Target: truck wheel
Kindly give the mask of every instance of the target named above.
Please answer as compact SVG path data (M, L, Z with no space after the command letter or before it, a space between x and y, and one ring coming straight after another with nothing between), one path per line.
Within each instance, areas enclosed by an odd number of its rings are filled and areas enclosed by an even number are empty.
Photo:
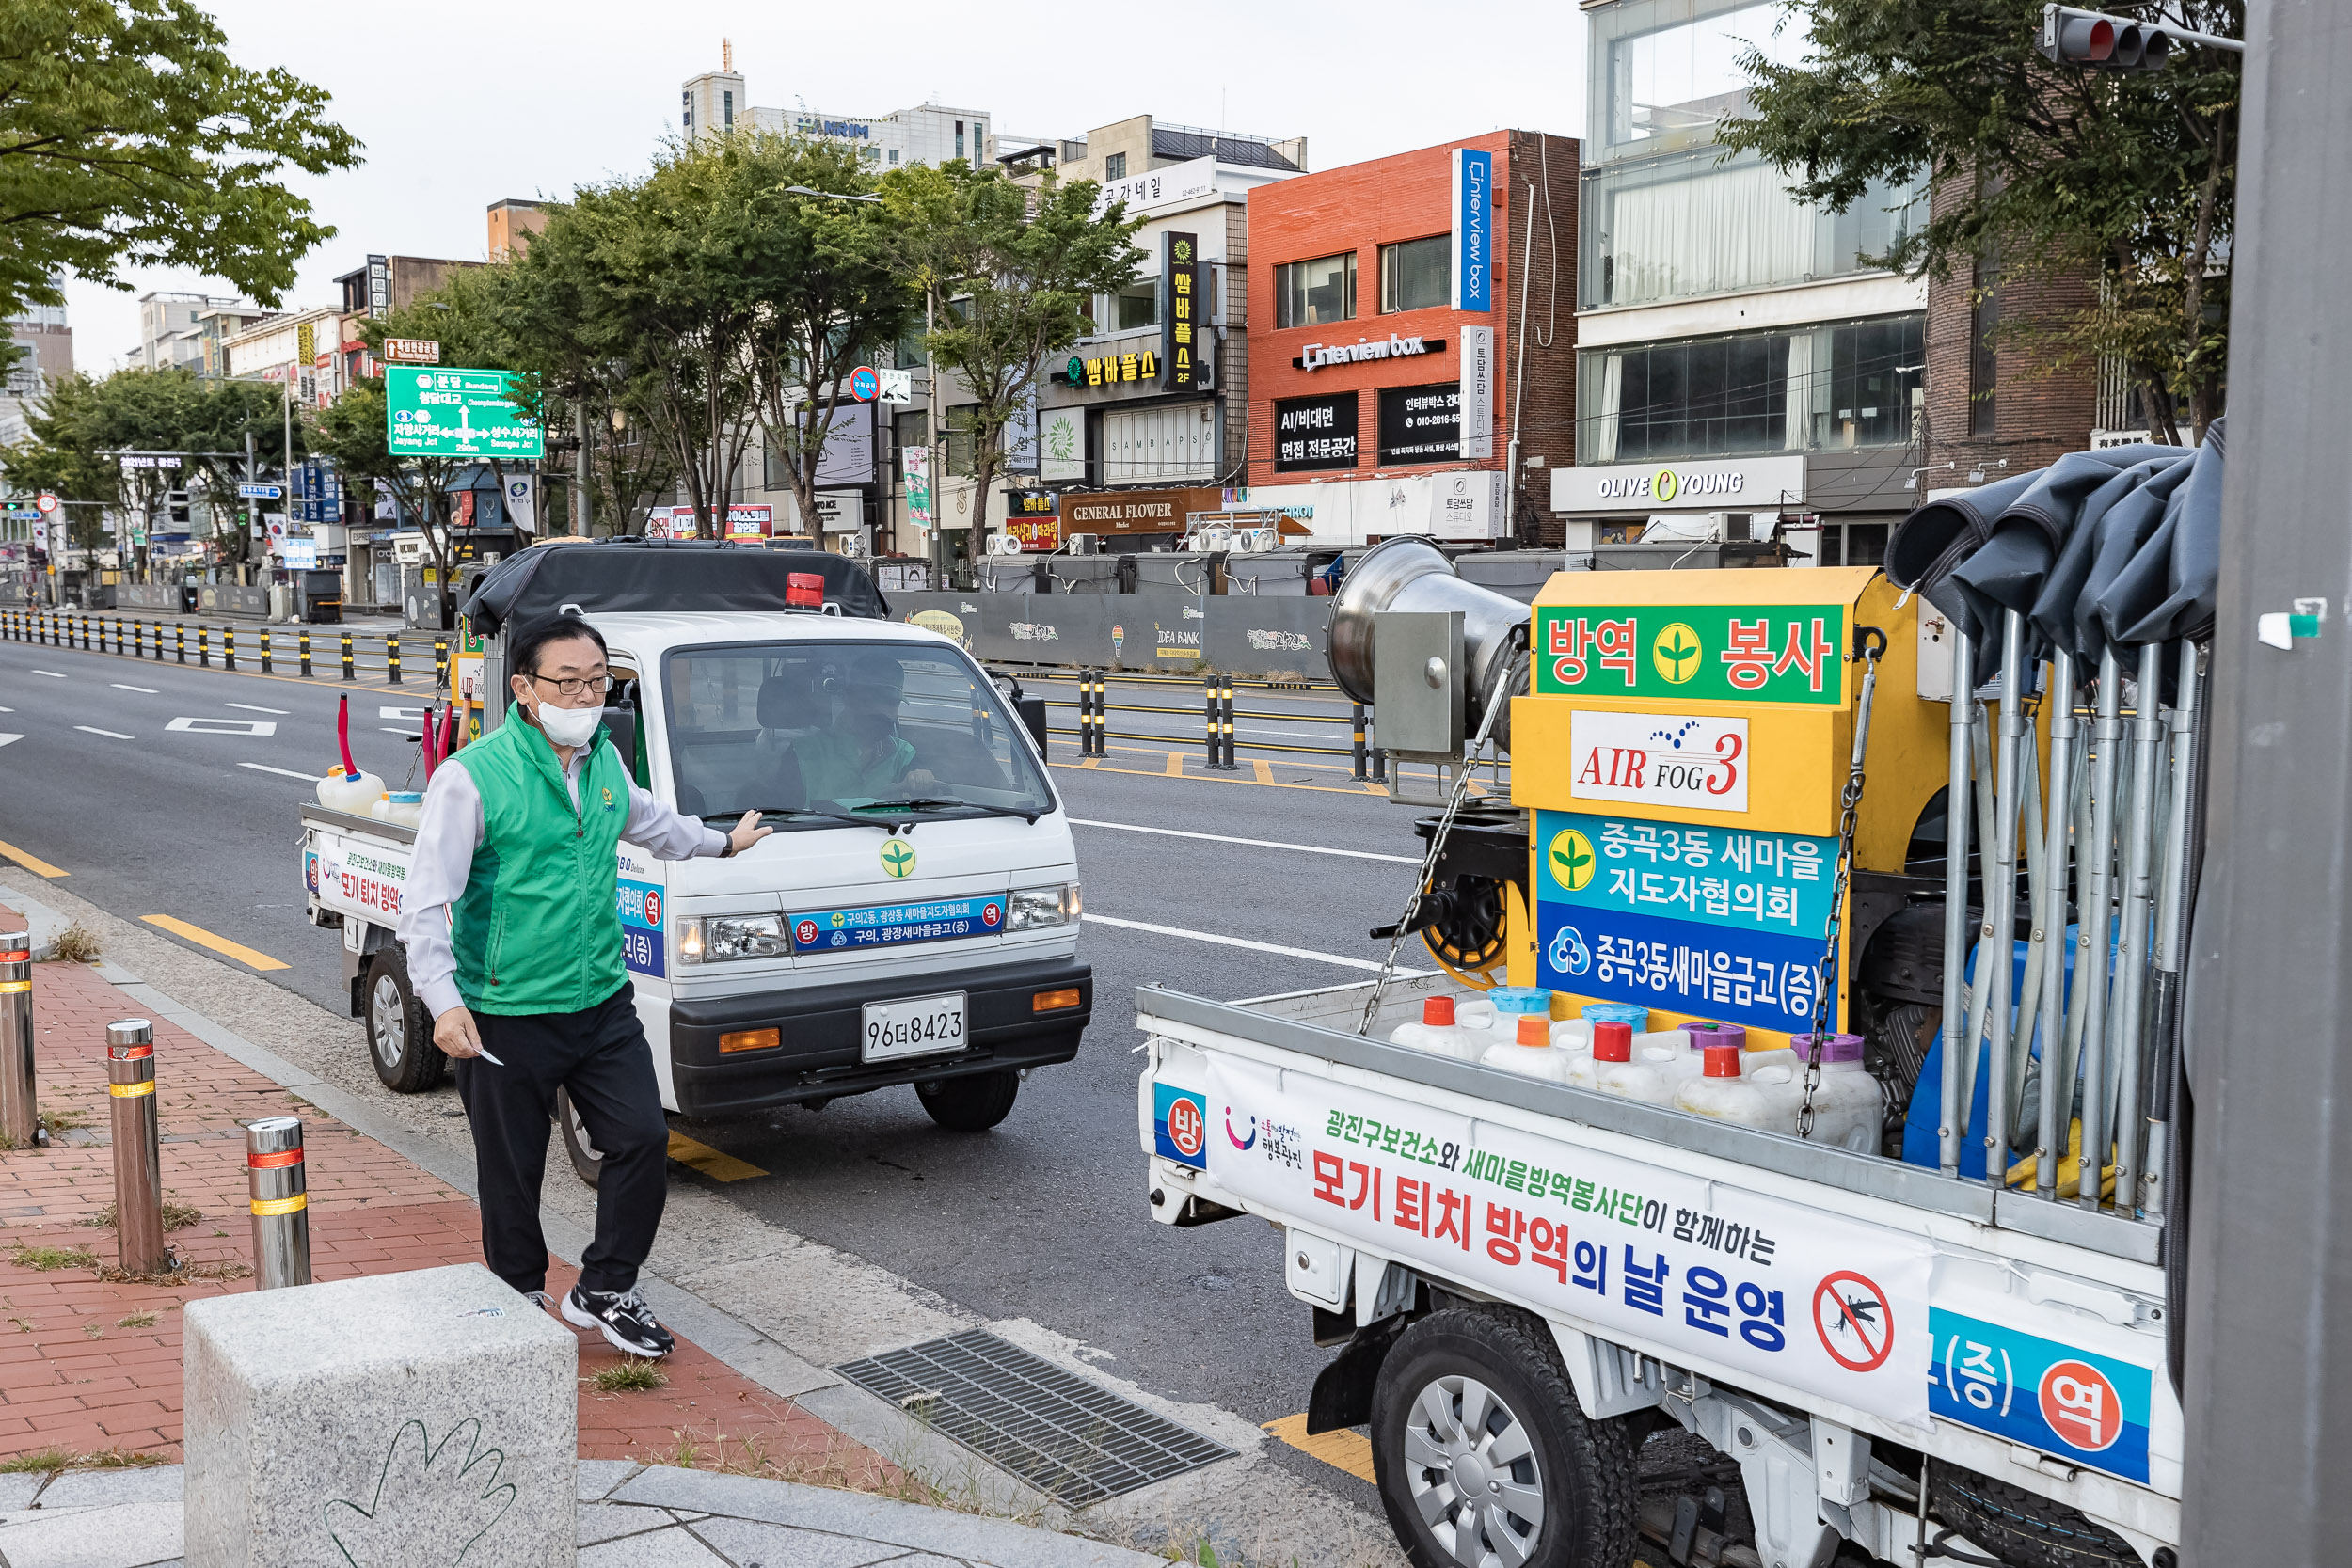
M1013 1105L1021 1083L1017 1069L1009 1069L918 1083L915 1086L923 1108L938 1125L952 1131L973 1132L988 1131L1005 1119Z
M2141 1559L2129 1544L2070 1507L1983 1475L1931 1460L1929 1485L1931 1511L1971 1542L2017 1568L2139 1568Z
M431 1022L411 990L400 950L396 946L382 949L371 958L366 974L364 1016L372 1061L380 1082L398 1094L428 1092L439 1084L448 1059L431 1039Z
M603 1154L595 1145L565 1088L559 1087L555 1098L554 1119L568 1158L579 1179L592 1189L598 1185Z
M1417 1568L1494 1563L1540 1568L1623 1568L1635 1545L1636 1446L1624 1420L1592 1420L1581 1413L1556 1347L1533 1321L1503 1311L1447 1308L1416 1321L1389 1352L1374 1392L1370 1428L1378 1489L1390 1521Z

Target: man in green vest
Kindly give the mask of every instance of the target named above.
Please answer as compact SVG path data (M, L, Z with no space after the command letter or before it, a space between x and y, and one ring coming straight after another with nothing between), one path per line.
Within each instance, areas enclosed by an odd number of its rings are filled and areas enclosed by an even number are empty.
M551 616L511 632L507 656L513 702L505 722L440 767L427 789L397 929L415 992L435 1017L434 1042L456 1063L456 1085L473 1132L486 1264L517 1291L631 1355L663 1356L675 1344L635 1290L666 1202L667 1130L650 1051L623 960L616 847L624 840L665 860L738 854L770 833L752 812L726 833L662 804L632 781L600 724L610 679L602 636L577 616ZM580 1281L558 1307L545 1291L548 1254L537 1215L551 1117L557 1089L566 1090L592 1143L602 1152L594 1242L582 1256Z

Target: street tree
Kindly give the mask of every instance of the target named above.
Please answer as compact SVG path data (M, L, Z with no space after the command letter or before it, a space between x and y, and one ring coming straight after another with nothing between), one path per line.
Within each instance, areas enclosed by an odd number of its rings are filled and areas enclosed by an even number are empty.
M1741 62L1756 79L1747 112L1719 125L1718 140L1733 150L1755 150L1791 174L1796 197L1842 212L1882 179L1903 188L1925 174L1935 186L1930 220L1899 240L1884 262L1942 277L1975 267L2005 280L2096 277L2099 301L2058 321L2004 323L2004 338L2046 351L2056 365L2117 355L2140 387L2153 429L2164 440L2196 439L2221 410L2226 365L2241 56L2217 50L2183 46L2161 70L2114 73L2050 64L2035 49L2042 0L1811 0L1780 24L1809 24L1810 48L1797 64L1776 64L1753 44ZM2146 21L2167 12L2195 30L2243 37L2244 0L2173 0L2133 8Z
M1043 362L1094 330L1094 296L1125 289L1140 272L1133 236L1142 222L1126 218L1122 202L1095 213L1099 182L1080 180L1036 192L1014 183L1001 171L957 160L944 166L905 166L884 176L879 189L897 226L899 264L926 298L926 345L938 370L955 375L970 394L976 512L961 550L967 564L981 546L990 486L1005 464L1005 434L1033 404Z
M0 318L17 315L29 304L63 304L63 273L125 289L119 267L167 266L219 277L272 306L293 283L297 259L333 233L278 177L289 169L318 177L360 162L360 143L326 118L327 92L279 69L249 71L230 59L226 36L209 15L182 0L10 0L0 8Z
M817 531L817 479L840 410L854 400L848 387L851 372L895 343L917 311L919 296L898 263L895 214L874 198L854 150L843 144L755 131L738 132L755 229L748 249L756 260L760 308L749 346L758 418L767 445L787 473L803 527Z

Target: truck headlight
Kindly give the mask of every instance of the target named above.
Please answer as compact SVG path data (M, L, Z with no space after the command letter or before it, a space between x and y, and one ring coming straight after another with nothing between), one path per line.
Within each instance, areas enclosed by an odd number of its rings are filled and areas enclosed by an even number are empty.
M788 956L791 950L779 914L681 917L676 923L678 961L682 965Z
M1012 931L1051 927L1073 923L1079 918L1082 909L1079 883L1068 883L1014 890L1009 898L1007 929Z

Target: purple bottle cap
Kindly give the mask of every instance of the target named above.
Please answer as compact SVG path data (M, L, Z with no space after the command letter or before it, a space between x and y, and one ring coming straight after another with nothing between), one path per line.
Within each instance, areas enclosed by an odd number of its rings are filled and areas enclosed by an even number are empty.
M1690 1050L1702 1053L1710 1048L1723 1047L1746 1048L1746 1031L1742 1025L1717 1024L1687 1025Z
M1826 1063L1861 1062L1865 1056L1865 1043L1862 1036L1839 1032L1824 1037L1820 1060ZM1802 1059L1810 1056L1815 1037L1811 1035L1791 1036L1791 1047Z

